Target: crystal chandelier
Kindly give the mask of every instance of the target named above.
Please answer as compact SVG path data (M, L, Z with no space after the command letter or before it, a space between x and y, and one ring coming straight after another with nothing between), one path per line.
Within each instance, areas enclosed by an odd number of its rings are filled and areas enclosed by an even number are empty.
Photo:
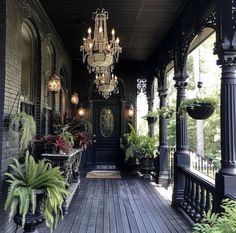
M94 79L94 84L95 84L97 89L98 89L99 94L100 94L106 99L108 99L112 93L118 93L118 81L117 76L108 72L105 73L97 74L95 80Z
M83 53L83 63L85 63L87 58L87 66L89 73L94 72L97 74L101 74L106 72L106 71L109 66L112 72L113 68L113 63L118 62L119 56L123 49L119 45L119 37L115 37L115 31L113 28L111 32L112 36L110 41L108 41L107 24L108 12L103 9L97 9L97 11L93 13L93 17L91 18L95 20L94 34L92 38L92 29L88 27L88 33L87 38L83 38L83 45L81 45L80 49Z

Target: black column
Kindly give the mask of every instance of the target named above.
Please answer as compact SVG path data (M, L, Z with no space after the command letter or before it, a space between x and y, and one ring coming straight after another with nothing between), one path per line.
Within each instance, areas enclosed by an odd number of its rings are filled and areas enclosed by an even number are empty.
M152 91L153 78L149 78L151 79L147 79L147 86L146 93L148 104L148 111L153 111L154 99L154 97ZM149 132L148 132L150 137L153 137L154 135L154 123L151 123L149 120L148 123Z
M159 172L158 183L163 186L166 187L168 186L168 171L167 167L168 155L168 150L167 131L167 120L161 116L159 118L159 153L160 151L159 160ZM160 102L160 108L166 106L167 88L167 81L165 75L165 68L164 68L159 71L158 80L158 87Z
M187 55L188 49L188 45L184 43L180 34L180 38L178 38L175 50L174 64L175 74L174 79L176 82L175 86L177 90L176 113L176 151L174 155L174 186L172 200L172 206L179 206L183 200L184 195L184 191L185 179L184 175L178 171L178 168L182 166L189 167L190 165L190 160L188 147L187 132L187 116L178 114L178 109L182 100L186 98L185 92L187 84L186 79L187 79L186 66Z
M215 210L219 212L221 202L225 195L229 194L236 197L236 76L235 72L236 66L236 39L235 41L236 26L235 13L236 5L235 1L225 0L216 0L216 46L215 51L218 55L219 59L216 63L222 67L221 88L221 107L220 105L221 113L221 168L216 175L216 187Z
M154 101L153 97L149 97L147 98L148 102L148 111L153 111L153 107L154 103L153 101ZM154 123L150 123L148 120L149 135L151 137L155 136L154 135Z

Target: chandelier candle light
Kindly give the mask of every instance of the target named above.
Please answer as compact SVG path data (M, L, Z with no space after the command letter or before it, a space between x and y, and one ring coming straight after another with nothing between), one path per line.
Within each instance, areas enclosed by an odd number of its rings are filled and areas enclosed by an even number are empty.
M115 31L113 28L111 32L112 36L110 41L108 41L107 24L108 12L103 9L97 9L97 11L93 13L93 17L91 17L95 20L94 35L92 39L92 29L88 27L88 33L87 38L83 38L83 44L80 49L83 53L83 63L85 63L87 58L87 66L89 73L94 72L97 74L101 74L106 72L106 71L109 66L112 72L113 69L113 63L118 62L119 56L123 49L119 45L119 37L115 37Z
M118 83L118 79L115 75L108 72L100 74L98 74L96 76L95 81L94 79L94 84L95 84L97 89L98 89L99 94L100 94L106 99L108 99L112 93L112 92L114 93L118 92L118 86L117 88Z

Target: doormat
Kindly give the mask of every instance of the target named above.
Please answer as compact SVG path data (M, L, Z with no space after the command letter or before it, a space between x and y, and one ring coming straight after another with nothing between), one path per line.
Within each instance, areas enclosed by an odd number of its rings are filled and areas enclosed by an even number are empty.
M99 179L99 178L102 179L121 179L121 176L119 171L114 171L108 170L110 171L102 170L93 170L95 171L88 172L86 176L86 178Z

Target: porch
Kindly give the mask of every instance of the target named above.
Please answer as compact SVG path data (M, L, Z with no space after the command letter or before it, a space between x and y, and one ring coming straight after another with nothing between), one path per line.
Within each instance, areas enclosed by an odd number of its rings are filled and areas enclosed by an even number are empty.
M161 233L166 233L191 232L191 225L183 217L178 209L173 209L167 196L167 190L158 186L156 183L137 177L126 176L121 179L91 179L81 178L81 185L72 201L67 215L59 223L55 233L71 232L90 233L96 232L97 233L109 232L126 233L132 232L137 233L152 233L156 232ZM17 231L15 223L9 223L7 218L1 210L0 217L0 232L12 233L15 232L19 233L22 232L19 226ZM40 233L50 232L50 230L44 226L38 229Z

